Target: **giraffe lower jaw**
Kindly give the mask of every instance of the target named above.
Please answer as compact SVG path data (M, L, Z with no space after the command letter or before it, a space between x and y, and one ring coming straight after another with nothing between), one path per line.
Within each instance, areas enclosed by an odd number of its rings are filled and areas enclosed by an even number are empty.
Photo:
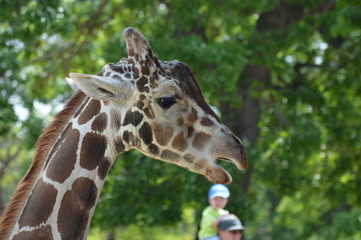
M216 164L215 165L207 167L205 170L204 176L210 181L214 183L228 184L232 182L232 178L230 174L224 169L220 166Z
M204 175L209 181L216 183L228 184L232 182L232 178L230 174L224 169L220 166L214 162L216 164L207 167L205 172ZM223 157L217 157L216 160L221 160L225 161L230 162L236 165L239 169L244 170L247 166L247 161L245 157L243 157L244 155L239 159L237 157L237 159L229 157L230 158L226 157L222 156Z

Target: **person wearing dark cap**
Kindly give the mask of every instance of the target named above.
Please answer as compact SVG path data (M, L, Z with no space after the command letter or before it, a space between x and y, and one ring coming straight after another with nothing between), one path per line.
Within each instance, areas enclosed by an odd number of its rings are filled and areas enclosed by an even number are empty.
M235 215L231 214L223 216L222 217L218 224L218 234L219 240L241 240L242 238L243 232L245 229L240 220Z

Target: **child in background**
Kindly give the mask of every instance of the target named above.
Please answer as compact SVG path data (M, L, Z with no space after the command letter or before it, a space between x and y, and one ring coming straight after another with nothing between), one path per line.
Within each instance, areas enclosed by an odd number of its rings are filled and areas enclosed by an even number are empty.
M206 240L219 239L217 236L217 226L222 216L230 213L224 209L227 204L230 193L228 189L225 185L219 184L214 184L209 190L208 197L210 205L202 211L202 217L200 225L200 230L198 236L200 240Z

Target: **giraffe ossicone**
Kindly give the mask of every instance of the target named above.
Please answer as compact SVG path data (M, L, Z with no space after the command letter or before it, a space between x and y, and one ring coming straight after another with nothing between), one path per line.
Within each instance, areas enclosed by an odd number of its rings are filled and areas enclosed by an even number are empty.
M128 56L115 63L109 63L97 74L69 73L68 83L76 92L63 109L46 128L39 138L34 159L27 173L17 188L4 213L0 220L0 239L85 239L94 210L107 174L117 155L131 149L136 149L150 157L177 165L189 170L204 175L209 181L228 184L232 179L228 172L215 163L217 158L233 162L240 169L245 169L247 165L246 153L242 143L221 121L206 102L191 70L186 64L178 61L160 61L154 54L146 38L133 28L127 28L124 32Z

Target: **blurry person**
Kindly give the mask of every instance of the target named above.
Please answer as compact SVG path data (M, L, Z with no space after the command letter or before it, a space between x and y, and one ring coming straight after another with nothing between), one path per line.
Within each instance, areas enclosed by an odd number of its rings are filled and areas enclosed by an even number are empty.
M221 184L214 184L209 190L208 194L209 206L204 209L202 213L202 217L200 225L200 229L197 237L201 240L210 240L219 239L217 235L217 231L218 223L220 222L220 218L225 215L229 214L228 210L224 210L225 206L227 205L230 194L229 189L225 185Z
M241 240L242 238L243 232L245 229L240 220L235 215L231 214L222 217L219 222L218 227L218 240Z

